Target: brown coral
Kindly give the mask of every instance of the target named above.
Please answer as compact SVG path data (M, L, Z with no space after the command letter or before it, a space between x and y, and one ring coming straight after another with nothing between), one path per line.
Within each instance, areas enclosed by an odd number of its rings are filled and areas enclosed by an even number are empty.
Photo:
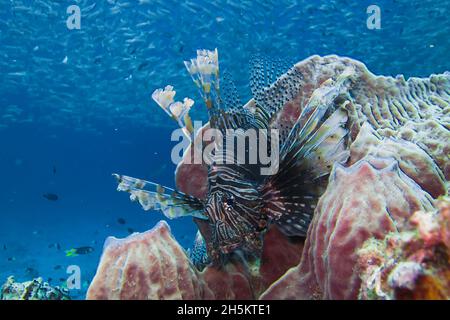
M357 258L356 251L365 240L371 237L381 238L390 231L403 229L407 220L414 211L432 208L432 200L430 196L419 188L417 184L400 171L396 161L391 159L368 158L360 161L348 168L336 167L333 172L326 192L319 201L312 223L309 230L300 264L290 270L267 290L263 295L263 299L356 299L361 281L354 269Z
M423 211L418 211L410 218L408 226L404 231L391 233L381 240L369 239L358 252L358 268L362 281L359 297L365 299L450 299L450 240L449 236L450 230L450 198L444 198L438 204L438 211L427 212Z
M299 262L302 247L302 243L292 243L276 229L270 230L266 236L266 244L261 265L252 266L238 260L232 261L219 268L210 266L199 272L190 261L185 252L171 234L169 226L163 220L151 230L140 234L134 234L123 240L110 238L106 241L104 250L97 273L90 286L87 295L87 299L96 300L113 300L136 299L140 300L159 299L255 299L266 289L273 280L279 278L290 266ZM271 266L276 261L276 267Z

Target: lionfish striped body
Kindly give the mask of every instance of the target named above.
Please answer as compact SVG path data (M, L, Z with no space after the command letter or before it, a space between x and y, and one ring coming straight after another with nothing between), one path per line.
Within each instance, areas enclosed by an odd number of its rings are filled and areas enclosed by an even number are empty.
M277 128L282 132L275 150L270 143L273 138L269 133L275 116L286 104L294 99L300 90L303 76L295 66L288 68L280 61L269 61L261 57L255 57L252 61L251 86L254 100L253 111L241 106L236 89L230 80L219 83L218 51L198 51L198 57L185 64L194 81L199 88L209 113L210 127L221 132L224 138L221 143L216 141L208 174L208 195L204 201L177 191L149 182L125 176L116 175L119 181L119 190L129 192L133 200L138 200L145 209L161 209L168 218L189 215L193 216L205 241L208 255L213 262L218 263L235 252L242 252L247 256L258 256L262 253L263 236L269 225L275 223L287 236L305 236L320 193L318 182L326 178L334 161L345 161L348 155L346 144L347 130L345 126L348 117L338 104L339 98L345 91L346 84L351 76L351 70L346 70L336 79L331 79L316 90L292 128ZM261 175L262 163L239 163L236 150L230 150L227 140L245 139L245 132L250 129L265 133L257 137L257 148L271 146L267 153L279 152L278 171L271 175ZM193 103L187 97L184 103L173 102L174 92L169 85L165 90L159 89L153 94L153 98L175 120L192 139L193 133L188 110ZM320 161L317 168L311 166L315 158L325 154L329 162ZM249 158L251 152L259 152L245 146L245 159Z

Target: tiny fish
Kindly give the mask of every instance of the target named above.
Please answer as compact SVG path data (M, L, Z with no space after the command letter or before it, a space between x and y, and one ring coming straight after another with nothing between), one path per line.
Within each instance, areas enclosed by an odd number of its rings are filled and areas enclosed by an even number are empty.
M66 257L74 257L80 255L84 255L92 253L94 250L94 248L90 247L78 247L80 248L75 248L68 250L66 250Z
M126 224L126 220L123 218L119 218L118 217L117 222L122 225Z
M62 266L60 265L58 265L54 267L54 270L61 270L62 268Z
M55 194L51 193L47 193L43 195L43 197L50 201L57 201L59 198L59 196Z
M127 229L127 230L129 234L133 234L135 232L134 229L130 228Z

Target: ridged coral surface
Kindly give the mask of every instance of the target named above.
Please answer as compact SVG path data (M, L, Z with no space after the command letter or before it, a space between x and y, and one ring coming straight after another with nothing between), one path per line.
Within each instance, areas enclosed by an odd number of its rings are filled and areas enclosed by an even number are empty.
M231 261L220 268L212 266L206 268L201 272L194 267L183 249L173 237L167 224L162 221L151 230L144 233L132 235L125 239L110 238L106 241L104 250L97 273L90 286L87 295L87 299L94 300L123 300L130 299L137 300L160 299L168 300L179 299L255 299L268 287L273 280L279 278L290 266L299 262L302 247L301 243L293 243L287 240L285 236L275 229L268 232L261 265L250 266L246 263L238 260ZM273 260L277 262L273 267Z
M125 239L121 240L111 237L106 241L100 265L87 294L87 299L106 299L110 300L143 299L194 299L201 296L201 288L196 274L182 248L171 235L168 225L164 222L161 222L151 230L141 234L135 234Z
M428 209L432 208L432 199L428 194L421 190L417 184L400 171L396 161L392 159L369 158L362 160L347 168L339 166L333 170L327 190L320 200L311 226L309 230L300 264L290 270L267 290L261 298L266 299L356 299L359 291L360 279L354 268L357 259L356 251L368 237L382 238L386 233L395 230L401 230L412 213L418 210Z
M441 169L429 154L416 144L409 141L394 137L381 137L375 131L369 123L365 123L362 127L357 137L351 146L350 151L350 159L349 164L352 164L369 155L376 157L390 157L395 158L398 162L401 170L418 184L421 188L429 193L435 198L446 193L446 179Z

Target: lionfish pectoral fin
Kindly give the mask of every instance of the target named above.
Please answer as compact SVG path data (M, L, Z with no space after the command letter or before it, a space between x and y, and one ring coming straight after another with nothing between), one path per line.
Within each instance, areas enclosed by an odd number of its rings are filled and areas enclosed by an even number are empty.
M202 201L194 197L175 190L155 183L122 175L114 174L113 175L118 181L118 191L129 192L131 201L138 201L144 210L161 210L162 212L167 218L172 219L185 216L191 216L199 219L206 220L208 219L204 212L204 206Z
M286 139L281 149L279 169L276 175L268 177L263 188L264 201L266 214L273 220L286 235L293 236L305 236L313 216L318 201L326 186L327 178L335 162L345 162L348 157L347 143L346 139L348 132L346 126L348 118L345 110L336 104L336 99L343 91L343 78L339 77L337 82L329 81L315 92Z

